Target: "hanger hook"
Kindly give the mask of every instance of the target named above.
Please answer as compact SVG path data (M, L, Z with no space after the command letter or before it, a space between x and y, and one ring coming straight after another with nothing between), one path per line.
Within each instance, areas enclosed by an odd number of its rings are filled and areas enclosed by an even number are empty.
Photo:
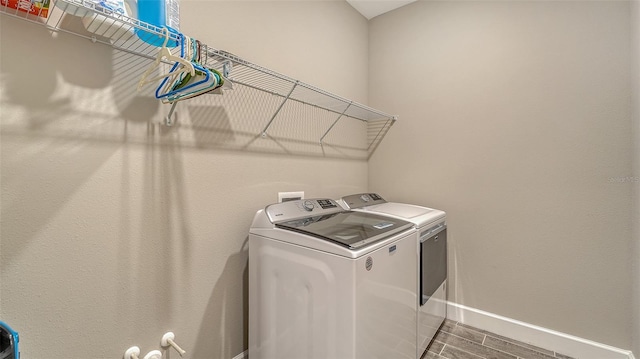
M165 38L164 42L162 46L166 48L168 46L166 46L168 42L169 38L169 31L167 27L166 26L162 28L165 36Z

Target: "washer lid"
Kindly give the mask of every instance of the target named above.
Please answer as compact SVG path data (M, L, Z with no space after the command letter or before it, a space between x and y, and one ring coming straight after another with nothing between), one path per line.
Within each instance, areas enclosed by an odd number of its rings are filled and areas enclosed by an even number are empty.
M423 227L440 220L444 220L446 214L441 210L407 204L388 202L383 204L364 207L358 210L365 211L368 213L378 213L383 215L406 220L412 222L419 228Z
M335 213L312 217L308 217L277 223L276 227L287 230L295 231L322 239L331 241L352 249L357 249L386 238L390 236L413 227L411 223L403 220L370 213L346 211Z
M432 212L439 211L434 209L430 208L407 204L388 202L387 203L371 206L366 209L377 212L401 217L409 219L428 214Z

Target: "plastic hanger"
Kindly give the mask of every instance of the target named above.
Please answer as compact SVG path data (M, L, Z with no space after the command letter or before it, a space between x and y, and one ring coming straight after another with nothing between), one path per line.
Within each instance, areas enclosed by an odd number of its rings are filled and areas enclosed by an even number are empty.
M174 77L179 74L189 72L193 77L195 74L195 69L192 63L183 57L174 56L166 46L169 39L169 29L164 26L163 31L165 34L165 40L157 55L155 60L149 67L142 76L138 84L138 92L146 85L157 81L161 79L167 80L168 77ZM160 65L163 59L174 62L174 64L168 73L149 79L148 78ZM185 49L183 41L181 41L181 55L184 55ZM178 33L181 39L186 38L180 33Z
M196 71L196 75L192 77L187 74L178 82L170 92L158 96L158 92L156 95L157 98L161 98L165 103L171 103L176 101L194 97L203 93L211 90L218 86L219 82L218 78L210 69L206 68L199 64L194 64Z
M187 99L202 95L214 91L219 88L224 84L224 80L218 71L211 69L205 68L211 73L212 81L208 85L204 84L199 88L191 88L192 92L182 92L163 100L163 103L173 103L173 102Z
M200 66L190 61L189 62L190 66L194 69L194 73L179 70L181 63L176 62L169 72L168 76L166 76L157 88L155 94L156 98L161 99L177 94L177 86L188 79L195 78L197 74L202 72L205 70ZM192 39L181 34L181 55L184 60L191 60L193 57ZM190 87L179 86L179 90L185 90L197 84L193 83ZM204 80L209 80L207 76Z
M207 83L201 81L198 86L190 87L188 91L184 91L186 88L181 88L178 94L172 95L162 101L166 103L172 103L176 101L192 98L206 93L210 93L223 86L226 82L222 74L216 70L200 64L198 58L199 54L201 56L199 41L194 39L195 48L194 49L194 60L198 67L200 66L210 73L211 81ZM183 79L188 82L192 79Z
M208 93L212 93L225 85L230 83L224 76L224 75L215 69L206 66L206 62L208 59L205 51L205 58L204 65L201 66L210 71L215 80L207 86L202 86L198 88L191 88L190 92L181 92L176 95L172 96L162 101L166 103L171 103L175 101L187 99ZM198 40L193 39L195 44L194 55L194 61L200 65L201 57L201 47ZM214 93L222 94L219 91ZM226 88L229 88L228 84Z
M189 73L181 73L180 76L174 77L175 81L170 81L168 78L164 80L156 90L156 98L163 99L163 102L173 102L186 96L193 97L193 95L198 94L216 87L219 81L217 77L208 69L199 64L194 62L192 65L195 70L194 76Z
M224 82L220 73L200 64L201 48L199 40L188 38L185 41L186 54L184 58L190 58L196 71L196 75L192 76L188 74L181 74L177 80L171 85L172 81L164 81L156 92L156 97L162 100L163 103L172 103L177 101L194 97L213 90L221 86Z

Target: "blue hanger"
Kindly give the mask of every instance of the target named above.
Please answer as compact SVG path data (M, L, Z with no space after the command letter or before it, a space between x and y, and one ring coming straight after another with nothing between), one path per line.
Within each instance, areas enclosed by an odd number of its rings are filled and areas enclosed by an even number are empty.
M223 81L220 75L198 63L199 51L198 41L194 39L183 37L182 40L181 54L185 59L190 57L192 65L197 72L193 75L184 73L172 78L176 80L172 83L165 79L156 90L156 98L162 99L166 103L172 103L179 100L193 97L212 90L220 86ZM174 69L177 65L178 64L174 64Z
M155 60L149 67L142 76L138 84L138 92L146 85L161 79L163 79L163 85L169 77L176 77L181 72L188 72L193 75L195 73L195 69L193 68L192 63L184 58L184 45L182 41L184 37L183 33L178 33L178 36L181 40L181 57L174 56L166 46L166 45L169 40L169 32L175 32L175 30L165 27L164 26L163 31L165 34L165 40L157 55ZM164 59L175 62L169 73L158 76L153 78L147 79L160 65L163 60ZM180 69L176 69L179 65L183 65Z

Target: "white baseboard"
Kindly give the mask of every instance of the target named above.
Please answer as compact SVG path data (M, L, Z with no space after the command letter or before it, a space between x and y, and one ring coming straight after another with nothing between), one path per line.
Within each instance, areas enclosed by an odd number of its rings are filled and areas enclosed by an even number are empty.
M559 353L581 359L636 359L631 351L622 349L542 327L523 322L452 302L447 302L447 315L448 319L461 322L468 325L504 336ZM248 359L248 350L237 355L232 359Z
M448 301L447 314L448 319L459 322L536 346L581 359L635 359L632 352L560 332L519 321Z

